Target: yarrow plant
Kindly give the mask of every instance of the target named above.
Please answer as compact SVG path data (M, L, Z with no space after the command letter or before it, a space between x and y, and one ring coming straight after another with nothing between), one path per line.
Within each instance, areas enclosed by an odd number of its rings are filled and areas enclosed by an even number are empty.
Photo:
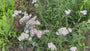
M20 12L14 12L16 13L12 16L17 17L19 17L21 14L20 20L19 21L20 25L24 25L24 29L20 36L19 36L18 40L22 42L24 41L25 42L29 42L25 44L27 44L33 49L37 51L51 51L49 50L53 51L55 50L56 51L74 51L78 50L79 48L77 49L77 47L79 47L81 48L86 46L84 45L88 45L84 42L83 42L85 39L86 34L87 30L86 27L87 29L87 24L81 23L83 22L82 19L83 15L87 15L87 10L85 7L84 9L79 7L76 7L80 4L75 4L75 3L77 0L74 1L74 0L73 0L69 2L64 0L47 0L41 1L43 0L38 0L38 3L37 0L31 0L33 1L29 3L32 4L29 6L36 6L34 7L35 11L35 13L33 10L29 10L34 12L29 12L27 8L28 13L26 12L22 12L22 10L20 14ZM74 44L76 47L73 47ZM22 13L24 15L21 15ZM80 15L83 14L82 16ZM28 40L26 41L23 40ZM81 4L83 3L79 3ZM86 48L82 48L84 49ZM31 14L28 14L29 13ZM84 17L85 19L85 16ZM63 35L65 36L62 36Z
M18 15L20 13L25 15L19 20L20 24L24 24L25 21L28 20L26 23L24 30L25 33L22 33L21 36L19 36L18 40L21 41L28 38L30 39L29 40L33 39L31 37L33 37L35 34L36 34L38 38L41 38L41 36L50 31L48 30L37 30L35 27L35 25L40 25L40 23L37 19L36 21L37 16L35 16L32 18L31 19L32 15L32 14L29 15L25 12L15 10L13 15L11 16L16 15L14 17ZM30 38L29 38L29 34L27 33L30 33L31 38L30 36ZM27 29L28 29L28 30L27 31ZM29 30L30 30L31 31L29 31Z

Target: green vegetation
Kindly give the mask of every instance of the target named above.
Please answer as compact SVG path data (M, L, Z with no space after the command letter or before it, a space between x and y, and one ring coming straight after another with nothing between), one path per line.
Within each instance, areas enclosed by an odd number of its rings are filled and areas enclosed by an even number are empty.
M85 51L86 48L89 48L88 42L87 38L88 40L88 33L87 33L90 29L90 1L88 0L41 0L33 1L36 3L33 3L32 4L33 0L0 0L0 48L2 48L2 51L7 51L5 50L14 46L16 42L19 42L18 39L22 41L21 42L20 46L24 44L24 45L29 46L30 46L31 51L32 50L39 51L50 51L52 50L48 47L48 43L52 42L56 47L58 49L55 51L70 51L70 48L73 47L77 47L77 51ZM55 33L58 32L60 28L66 28L66 29L70 28L72 31L67 30L69 33L67 35L63 35L63 33L58 35ZM40 33L43 34L40 32L45 32L42 30L49 30L49 32L42 35L41 38L38 38L36 33L32 38L31 33L33 34L36 32L32 33L33 31L30 30L34 29L34 31L36 31L39 35ZM30 24L29 28L26 28L26 22L28 22L29 20L34 18L34 16L36 16L38 17L34 20L30 21L31 22L31 26ZM23 33L21 35L24 34L24 35L26 34L27 38L29 35L29 38L31 38L31 40L25 39L23 41L23 37L26 38L26 37L22 36L22 38L20 35L21 31L22 32L25 32ZM16 13L14 13L13 17L12 15L15 8L16 12ZM26 29L27 30L30 32L26 33L25 33ZM41 24L36 26L35 24L39 24L40 21ZM20 19L22 23L23 22L25 23L21 24L20 23ZM33 15L29 18L27 18L31 15L29 14ZM31 45L33 44L34 41L35 43L35 45ZM17 13L18 12L20 12L21 10L21 13ZM27 11L26 12L26 13L23 12ZM24 15L24 19L23 17ZM61 32L63 32L62 30ZM25 20L26 18L26 21Z
M14 8L14 0L0 0L0 18L1 20L2 16L4 16L8 10L9 8L9 10L13 10Z

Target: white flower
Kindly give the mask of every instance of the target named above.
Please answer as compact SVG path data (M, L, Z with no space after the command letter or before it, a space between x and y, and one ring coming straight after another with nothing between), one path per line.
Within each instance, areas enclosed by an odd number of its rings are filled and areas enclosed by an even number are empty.
M12 16L14 17L18 15L18 11L16 10L15 10L13 15Z
M56 46L51 42L52 43L48 43L48 48L51 48L52 51L55 50L57 50Z
M19 36L18 40L21 41L29 37L29 35L25 33L22 33L21 36Z
M38 4L34 4L35 7L38 7Z
M37 2L37 0L33 0L32 3L33 4Z
M28 38L30 36L26 33L22 33L21 36L25 38Z
M65 9L65 14L68 15L72 12L71 11L70 9L66 10Z
M18 11L16 10L13 12L16 14L18 14Z
M22 23L32 17L30 16L23 15L25 16L19 20L20 24L22 24Z
M60 35L57 31L56 34L56 35Z
M40 25L40 23L37 19L35 22L35 20L37 17L36 16L32 18L25 24L28 25Z
M41 38L41 36L50 31L48 30L38 30L33 27L30 28L30 34L32 38L35 34L36 34L38 38Z
M29 17L33 16L31 15L33 14L29 14Z
M37 30L33 28L32 29L31 27L30 32L31 37L33 37L37 32Z
M67 30L66 27L62 27L64 28L60 28L58 31L57 33L56 31L56 35L64 35L64 36L70 33L71 32L73 31L69 28Z
M44 32L49 32L49 30L44 30Z
M83 14L83 15L87 15L87 10L84 10L79 12Z
M20 36L19 36L18 40L20 41L24 40L24 37Z
M21 10L17 12L19 13L19 14L23 12Z
M17 15L14 14L11 16L15 17Z
M72 51L76 51L77 49L77 47L71 47L70 50Z
M36 35L37 35L38 38L41 38L42 32L43 31L38 30Z
M25 33L29 33L29 29L28 31L27 29Z
M15 10L14 13L15 17L16 16L21 13L23 12L21 11L19 11Z
M27 11L21 13L25 15L23 16L27 16L29 15L25 12Z
M31 41L33 39L31 37L27 40Z
M69 33L67 29L64 27L65 28L61 28L57 31L59 31L59 34L67 35Z
M36 25L40 25L40 23L37 19L36 21Z
M67 31L72 32L72 29L70 28L67 29L69 30Z

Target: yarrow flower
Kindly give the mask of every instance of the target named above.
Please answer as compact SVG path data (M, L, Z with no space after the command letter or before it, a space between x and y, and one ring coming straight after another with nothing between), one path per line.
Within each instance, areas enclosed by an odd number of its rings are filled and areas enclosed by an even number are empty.
M77 47L71 47L70 50L72 51L76 51L77 49Z
M48 43L48 48L51 48L52 51L55 50L57 50L56 46L51 42L52 43Z
M70 9L66 10L65 9L65 14L68 15L72 12L71 11Z
M29 30L26 30L25 33L29 33Z
M27 40L31 41L33 39L31 37Z
M36 34L38 38L41 38L42 35L50 31L48 30L43 30L43 31L35 29L36 28L31 28L30 31L31 38L32 37Z
M14 17L23 12L21 11L19 11L15 10L13 15L12 16Z
M32 38L37 32L37 30L32 27L30 29L30 34Z
M32 14L28 15L24 15L24 17L19 20L20 24L21 24L25 21L29 19L30 19Z
M70 28L67 29L69 30L67 31L72 32L72 29Z
M56 35L64 35L64 36L70 33L71 32L72 32L71 28L66 29L66 27L62 28L61 27L58 31L57 33L56 31Z
M35 22L35 20L37 17L36 16L32 18L26 23L26 27L29 27L29 25L33 26L36 25L40 25L40 23L37 19Z
M19 36L18 40L21 41L29 37L30 36L26 33L22 33L21 36Z
M79 12L83 14L83 15L87 15L87 10L84 10Z
M38 4L34 4L35 7L38 7Z
M37 2L37 0L33 0L32 3L33 4Z

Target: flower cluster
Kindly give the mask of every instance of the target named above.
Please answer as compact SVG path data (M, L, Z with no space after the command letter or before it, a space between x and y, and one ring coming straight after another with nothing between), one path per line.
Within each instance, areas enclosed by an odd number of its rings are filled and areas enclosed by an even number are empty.
M34 4L35 7L38 7L38 4Z
M36 16L32 18L26 23L26 27L37 25L40 25L40 23L37 19L35 22L35 20L37 17Z
M77 49L77 47L71 47L70 50L72 51L76 51Z
M42 35L44 35L46 32L49 32L49 30L38 30L35 28L35 25L40 25L40 22L38 20L36 20L37 16L35 16L33 18L31 18L32 17L32 14L29 15L26 12L18 11L16 10L14 11L14 14L12 16L14 15L17 16L20 13L20 14L24 14L24 16L19 20L20 24L23 24L23 22L25 22L26 21L26 25L25 25L24 31L25 33L23 33L19 37L18 39L20 41L24 40L24 39L29 38L28 40L31 40L33 36L36 34L38 38L41 38ZM31 37L29 37L28 33L30 33ZM29 29L29 30L26 29ZM30 30L30 31L29 31Z
M65 14L68 15L72 12L71 11L70 9L66 10L65 9Z
M35 34L36 34L38 38L42 38L40 37L47 32L49 32L49 30L38 30L32 27L30 30L30 34L32 38Z
M24 39L28 39L29 41L33 39L32 38L31 36L30 38L28 32L29 34L29 30L25 30L27 31L22 33L21 34L18 39L19 41L23 41Z
M33 4L37 2L37 0L33 0L32 3Z
M17 16L17 15L22 13L22 11L19 11L15 10L13 16L12 14L13 17Z
M71 11L70 9L66 10L65 9L65 14L68 15L72 12ZM79 12L83 14L83 15L87 15L87 10L84 10Z
M22 33L21 36L19 36L18 40L21 41L29 37L30 36L26 33Z
M51 48L52 51L55 50L57 50L56 46L51 42L52 43L48 43L48 48Z
M79 12L83 14L83 15L87 15L87 10L84 10Z
M66 27L62 27L64 28L60 28L58 31L57 33L56 31L56 35L64 35L64 36L70 33L71 32L72 32L71 28L66 29Z
M21 25L24 21L25 21L31 18L32 14L29 15L25 12L15 10L13 15L12 16L14 17L18 15L19 14L24 14L24 15L19 21Z
M24 14L24 17L20 19L19 23L20 21L20 25L21 24L25 21L31 18L32 14L28 15Z

